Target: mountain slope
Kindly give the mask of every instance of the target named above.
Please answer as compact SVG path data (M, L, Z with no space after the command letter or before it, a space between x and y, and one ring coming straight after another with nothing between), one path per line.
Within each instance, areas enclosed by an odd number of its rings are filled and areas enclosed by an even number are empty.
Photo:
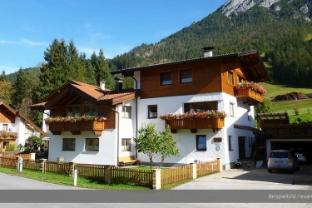
M143 44L126 53L111 60L110 64L113 69L118 69L155 63L160 63L202 56L202 48L205 46L216 46L215 53L219 54L254 49L259 50L267 64L269 68L272 80L282 83L287 84L307 86L312 86L312 84L307 77L312 77L312 46L311 42L312 36L312 24L310 21L312 14L312 0L230 0L216 11L203 19L154 44Z

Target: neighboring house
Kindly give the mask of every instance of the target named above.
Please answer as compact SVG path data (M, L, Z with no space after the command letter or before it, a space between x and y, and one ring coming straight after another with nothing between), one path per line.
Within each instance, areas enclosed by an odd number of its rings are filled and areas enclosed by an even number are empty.
M27 139L31 136L37 136L39 137L43 132L39 127L34 124L31 120L17 111L16 112L13 108L6 104L1 101L0 102L0 151L2 152L6 150L10 145L22 145L24 146Z
M98 87L76 81L71 81L54 92L48 97L44 103L33 105L31 109L45 109L46 115L50 113L50 117L45 117L46 126L44 128L48 129L49 145L49 154L48 159L52 161L71 161L79 163L117 165L118 162L135 154L133 143L135 124L135 110L134 106L135 92L131 91L117 92L106 90L104 82L101 87Z
M70 82L50 95L45 102L36 106L49 111L51 117L47 119L50 131L49 160L55 160L62 159L82 163L105 164L116 165L126 157L135 157L141 161L148 161L147 156L136 152L133 138L137 137L138 129L147 124L155 124L159 132L167 126L169 127L180 151L179 156L168 158L165 163L186 163L201 162L221 158L225 169L229 167L230 162L251 157L254 140L254 104L262 102L263 98L257 85L247 83L267 80L267 74L257 52L253 52L212 56L210 51L202 58L135 68L125 69L113 73L120 74L133 78L136 90L130 91L107 91L104 86L98 87L75 81ZM82 117L86 117L92 115L91 122L84 123Z

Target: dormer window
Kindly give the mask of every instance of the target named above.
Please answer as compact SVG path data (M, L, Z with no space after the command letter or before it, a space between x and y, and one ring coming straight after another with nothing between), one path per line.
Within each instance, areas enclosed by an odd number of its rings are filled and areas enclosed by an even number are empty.
M180 82L181 84L192 83L192 71L190 70L184 70L180 72Z
M160 74L160 85L164 86L167 85L171 85L172 83L172 81L171 72L164 72Z

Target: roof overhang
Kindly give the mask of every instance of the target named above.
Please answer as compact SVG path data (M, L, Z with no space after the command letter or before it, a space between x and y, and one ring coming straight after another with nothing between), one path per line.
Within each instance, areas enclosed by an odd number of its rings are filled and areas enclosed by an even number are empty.
M121 74L124 76L133 76L135 71L140 71L156 69L160 67L170 66L182 64L190 64L199 62L214 61L218 60L225 61L229 61L236 60L240 62L244 71L246 72L250 79L257 82L261 81L265 81L268 79L268 75L264 65L258 52L256 51L250 51L246 52L236 53L220 55L209 57L205 57L193 59L184 60L175 62L164 63L138 67L128 68L112 72L112 74Z

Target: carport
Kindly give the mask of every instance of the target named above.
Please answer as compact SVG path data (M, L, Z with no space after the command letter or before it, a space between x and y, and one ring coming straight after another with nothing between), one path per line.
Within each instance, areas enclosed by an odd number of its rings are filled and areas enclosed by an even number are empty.
M266 153L267 158L272 150L283 149L297 151L302 152L305 154L308 163L312 164L312 124L310 123L290 124L288 114L286 113L271 113L267 114L262 114L258 115L258 123L261 129L261 133L258 137L258 141L259 140L265 141Z

